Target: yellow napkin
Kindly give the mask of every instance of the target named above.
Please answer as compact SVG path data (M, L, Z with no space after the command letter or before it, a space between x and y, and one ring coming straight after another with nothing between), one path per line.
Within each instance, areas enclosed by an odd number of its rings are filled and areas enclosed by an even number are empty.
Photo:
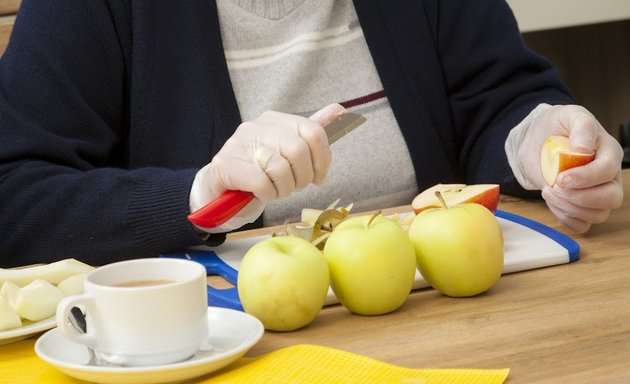
M190 383L207 384L272 383L276 384L289 383L329 384L342 383L356 383L367 384L371 383L432 384L502 384L509 373L509 369L414 369L399 367L370 358L331 348L312 345L295 345L272 352L257 358L242 358L231 365L214 374L191 380ZM0 381L15 384L75 384L83 382L65 375L37 357L33 349L35 340L31 339L0 347Z
M35 338L31 338L26 340L6 345L0 345L0 382L16 384L57 383L77 383L80 381L71 379L55 369L54 367L44 362L35 354L34 350ZM67 377L69 381L65 381Z
M384 383L427 384L499 384L504 382L508 375L510 369L413 369L400 367L367 357L336 349L312 345L297 345L275 351L258 358L249 359L244 358L235 364L241 364L245 360L253 360L237 368L231 367L207 379L202 383L213 384L268 383L280 384L289 383L329 384L342 383L380 384Z

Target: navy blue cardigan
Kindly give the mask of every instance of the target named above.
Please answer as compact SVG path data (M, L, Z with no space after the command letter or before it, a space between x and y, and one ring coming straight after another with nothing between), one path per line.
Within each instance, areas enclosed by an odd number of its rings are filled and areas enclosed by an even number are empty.
M8 49L0 61L0 266L11 266L73 257L96 265L122 259L144 257L201 243L187 220L189 191L195 172L212 158L241 121L225 62L215 2L206 0L173 2L168 0L23 0ZM410 150L420 190L439 182L500 183L504 193L522 194L506 162L503 146L508 131L539 103L565 104L573 101L551 65L524 46L511 11L503 0L356 0L355 7L387 96Z

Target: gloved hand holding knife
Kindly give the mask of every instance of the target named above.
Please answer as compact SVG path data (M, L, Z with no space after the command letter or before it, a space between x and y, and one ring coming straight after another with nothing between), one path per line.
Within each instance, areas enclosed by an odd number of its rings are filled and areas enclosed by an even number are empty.
M282 197L288 196L293 192L304 188L311 183L318 185L324 184L331 160L330 143L341 136L338 130L335 138L323 128L345 113L345 108L338 104L331 104L318 111L309 118L276 112L266 112L255 119L241 124L209 164L205 166L197 173L191 189L189 204L192 213L188 218L200 230L210 233L227 232L254 221L262 214L266 202ZM356 127L366 119L352 113L344 118L350 121L349 129L342 126L346 123L336 125L347 130Z

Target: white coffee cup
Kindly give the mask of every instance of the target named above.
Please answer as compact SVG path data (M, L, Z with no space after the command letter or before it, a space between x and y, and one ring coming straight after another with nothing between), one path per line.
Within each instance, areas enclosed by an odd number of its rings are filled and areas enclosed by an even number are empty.
M150 258L113 263L96 269L87 275L83 294L66 297L58 304L56 316L59 331L72 341L86 345L94 349L100 358L110 363L132 366L160 365L184 360L193 355L207 338L208 329L207 316L208 311L206 273L205 268L200 264L189 260L162 258ZM70 310L76 306L85 310L87 327L86 333L80 333L69 322Z

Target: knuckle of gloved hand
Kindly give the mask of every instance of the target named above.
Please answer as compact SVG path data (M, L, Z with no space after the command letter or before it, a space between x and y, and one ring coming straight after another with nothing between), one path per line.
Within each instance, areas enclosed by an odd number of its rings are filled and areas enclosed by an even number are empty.
M210 164L209 165L208 170L215 174L218 172L223 172L223 170L229 167L228 161L226 161L226 160L221 152L219 152L212 160Z
M553 116L554 117L560 115L564 113L568 113L570 111L566 108L570 106L566 105L552 105L551 107L543 111L543 113L539 116L542 116L546 118L549 117Z
M295 181L293 180L293 176L285 173L286 174L281 175L278 177L273 179L273 183L276 191L276 198L281 198L288 197L294 191L295 187Z
M624 150L618 140L613 137L609 135L608 135L606 140L609 144L610 146L614 148L614 160L612 160L616 168L619 169L621 168L621 164L625 154Z
M587 109L580 105L576 104L569 104L567 105L559 105L554 107L559 113L563 113L568 116L577 117L587 117L592 118L593 116Z
M568 226L573 229L573 231L579 234L582 234L588 232L591 227L591 223L579 222L578 223L574 223Z
M309 162L311 161L310 157L310 151L309 147L306 143L299 141L293 141L287 145L283 146L281 150L282 156L291 164L302 164L308 161Z
M592 223L602 223L606 221L609 218L610 214L610 210L598 210L595 214L590 221Z
M599 125L598 121L594 117L594 116L587 112L587 113L575 113L574 125L582 127L582 131L580 132L582 135L582 140L594 141L596 136L600 134ZM589 143L591 146L595 143Z
M234 136L239 136L237 135L244 134L249 135L251 131L256 130L258 125L259 124L254 121L245 121L240 124L232 137L230 137L226 143L226 144L230 142L230 140L234 141Z
M252 193L263 203L265 203L276 199L278 196L277 190L271 180L265 177L263 178L257 178L252 184Z
M323 128L318 124L312 121L308 120L302 124L299 129L299 135L310 145L324 145L327 141L325 132Z
M277 188L277 193L276 198L286 198L286 197L290 196L293 191L294 190Z
M309 185L314 179L314 173L311 168L305 168L307 169L300 170L295 176L295 189L299 190L303 189Z
M584 107L580 105L576 104L569 104L571 105L566 105L565 107L569 112L577 114L580 114L592 116L588 110Z
M588 224L584 220L575 215L575 213L572 213L561 210L554 213L560 222L573 230L577 232L581 232L585 224Z
M327 155L320 159L318 159L314 162L313 163L313 169L316 176L325 176L329 170L330 168L332 157L330 153L328 151Z
M624 199L623 192L621 188L617 188L613 194L612 195L610 199L612 205L612 209L616 209L621 207L623 205Z
M263 120L273 120L279 118L282 114L276 111L274 111L268 110L270 111L265 111L259 115L259 118Z

